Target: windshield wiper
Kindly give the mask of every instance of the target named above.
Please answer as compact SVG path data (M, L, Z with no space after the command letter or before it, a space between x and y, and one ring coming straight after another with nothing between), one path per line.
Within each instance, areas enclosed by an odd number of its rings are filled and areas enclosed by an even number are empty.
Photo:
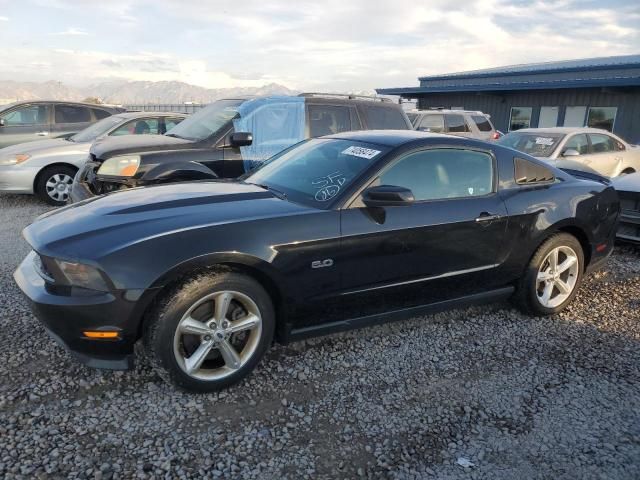
M284 192L265 184L252 184L259 187L260 187L273 193L279 198L283 200L287 200L287 194Z
M176 134L170 133L166 133L165 136L177 138L184 139L184 137L182 137Z

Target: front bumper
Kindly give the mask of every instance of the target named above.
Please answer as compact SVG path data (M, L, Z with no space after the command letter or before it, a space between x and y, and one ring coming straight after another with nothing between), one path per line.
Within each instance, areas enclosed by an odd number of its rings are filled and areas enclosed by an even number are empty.
M34 191L34 182L37 175L40 170L40 167L31 167L25 164L19 164L21 165L0 166L0 191L7 193L19 193L32 194Z
M136 307L136 301L142 292L129 290L115 293L99 293L89 296L70 296L54 294L49 291L45 282L36 271L34 265L35 252L31 252L23 261L14 274L15 281L26 296L35 315L43 324L50 335L79 361L91 367L104 369L123 370L133 368L133 348L137 338L138 324L130 321ZM119 339L87 339L82 332L88 330L98 330L106 328L120 331Z

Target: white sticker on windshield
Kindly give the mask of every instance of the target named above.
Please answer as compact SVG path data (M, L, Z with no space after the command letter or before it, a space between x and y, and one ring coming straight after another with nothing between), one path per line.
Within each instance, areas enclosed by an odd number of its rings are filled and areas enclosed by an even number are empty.
M355 146L351 146L340 153L368 159L373 158L380 153L380 151L372 149L361 147Z
M318 189L315 195L315 199L320 202L328 201L338 194L342 185L346 182L346 178L338 170L328 175L316 179L312 181L312 185L317 189Z
M536 137L535 143L539 145L551 146L553 145L555 140L554 138L544 137Z

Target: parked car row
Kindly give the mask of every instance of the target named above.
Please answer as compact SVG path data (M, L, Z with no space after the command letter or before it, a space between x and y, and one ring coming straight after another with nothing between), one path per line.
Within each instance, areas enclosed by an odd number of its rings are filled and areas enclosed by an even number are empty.
M15 280L34 306L34 311L56 340L86 364L99 368L130 369L136 344L163 378L181 387L203 392L222 389L244 378L256 366L273 340L285 342L413 315L509 297L523 310L540 316L560 312L573 300L584 275L601 265L612 251L622 204L610 180L582 166L575 155L566 155L573 135L521 131L522 138L508 135L499 141L489 116L479 112L436 110L415 113L413 124L397 104L380 99L335 95L305 94L220 100L181 121L175 114L120 114L85 137L84 156L69 193L69 175L56 198L45 189L43 197L60 202L68 194L71 204L46 214L23 231L32 250L15 273ZM597 132L586 132L587 154L594 153ZM30 163L13 151L11 168ZM163 133L161 126L172 120L177 124ZM145 115L155 115L155 133ZM558 151L566 153L563 158L548 159ZM442 127L442 134L423 130ZM121 129L134 135L113 134Z

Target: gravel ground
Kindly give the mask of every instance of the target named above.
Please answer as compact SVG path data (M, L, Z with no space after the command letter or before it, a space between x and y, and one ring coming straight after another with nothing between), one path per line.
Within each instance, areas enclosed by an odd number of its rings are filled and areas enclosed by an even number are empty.
M455 311L273 348L255 373L239 385L219 394L195 395L179 392L164 383L147 367L139 364L133 372L98 372L75 363L63 350L51 342L28 309L12 279L12 271L28 250L18 232L46 208L30 197L0 197L0 353L0 478L198 478L430 478L457 479L640 478L640 250L621 246L604 270L586 280L576 301L564 314L549 318L528 318L505 304Z

